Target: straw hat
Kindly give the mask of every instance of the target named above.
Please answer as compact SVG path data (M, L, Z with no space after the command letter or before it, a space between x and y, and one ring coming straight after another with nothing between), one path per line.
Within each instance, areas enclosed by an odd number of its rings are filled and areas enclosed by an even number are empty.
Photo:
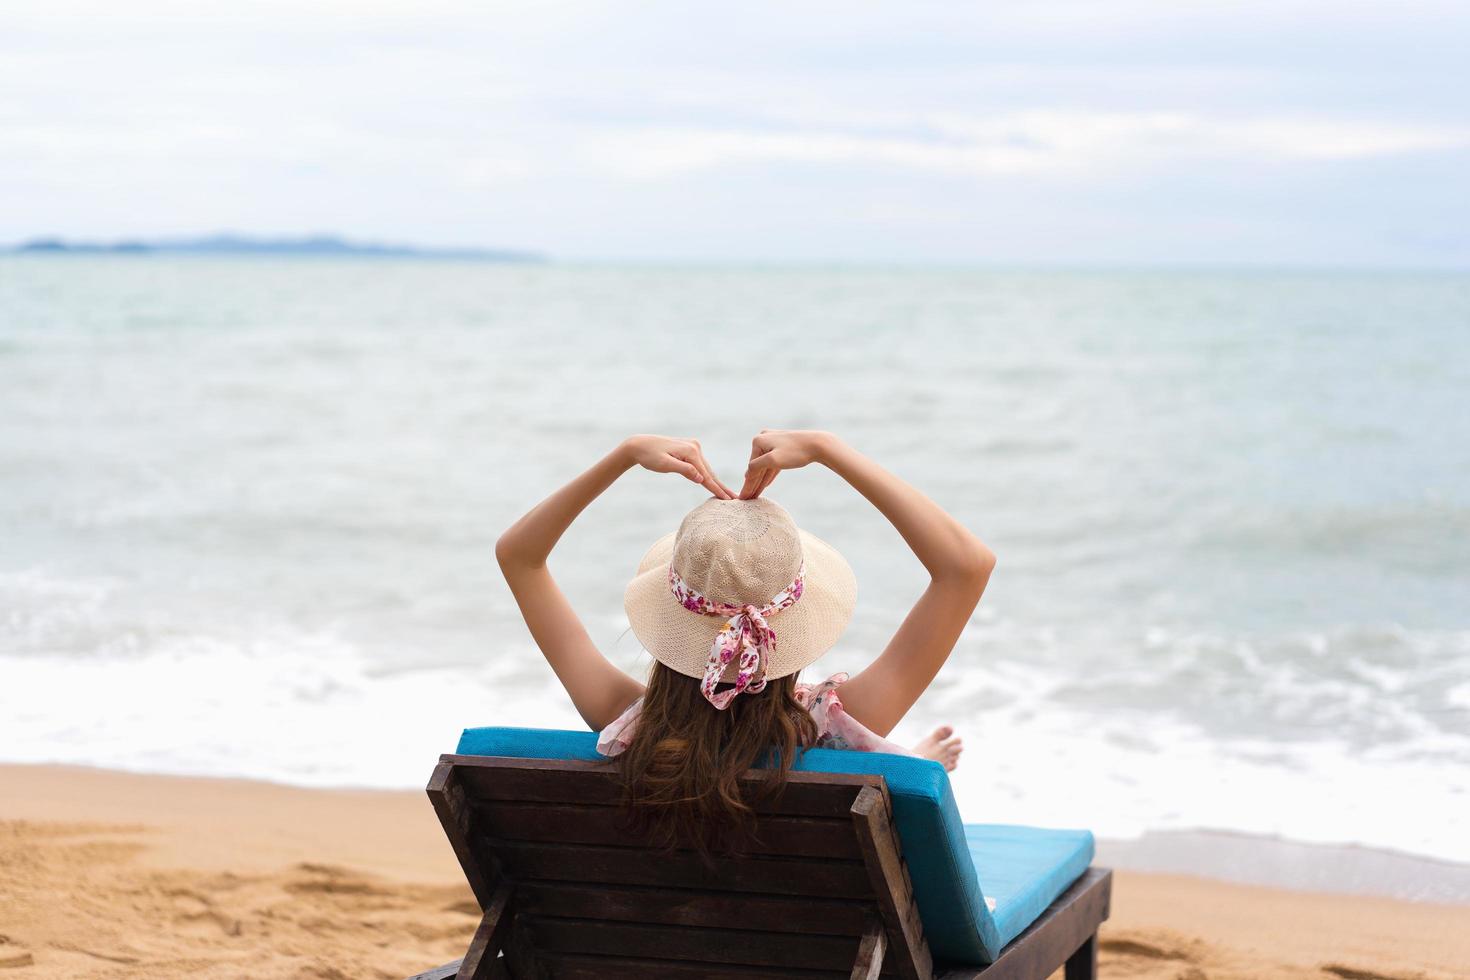
M646 552L625 592L625 608L635 636L657 661L681 674L696 678L704 677L715 638L727 621L724 615L706 615L686 608L671 590L670 567L689 588L717 603L763 607L790 587L800 571L803 583L798 600L770 614L768 622L778 638L763 675L769 680L795 673L818 658L835 644L849 622L855 602L855 576L845 559L831 545L798 528L786 509L766 498L724 500L711 498L686 514L677 531L661 538ZM735 678L732 662L723 679Z

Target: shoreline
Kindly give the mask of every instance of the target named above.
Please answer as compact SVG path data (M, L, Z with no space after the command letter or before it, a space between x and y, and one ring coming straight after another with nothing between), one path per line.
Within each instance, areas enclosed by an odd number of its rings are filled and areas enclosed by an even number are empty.
M1201 878L1205 880L1331 895L1354 895L1450 905L1470 905L1470 863L1359 843L1322 843L1220 828L1197 827L1147 830L1137 837L1098 837L1095 863L1121 870ZM319 786L254 777L142 770L59 762L0 762L0 789L11 771L47 771L103 774L156 780L256 786L291 793L422 799L422 790L348 785ZM0 820L9 819L9 803L0 795Z
M1210 881L1258 886L1325 895L1353 895L1413 902L1470 906L1470 864L1356 844L1324 844L1217 829L1149 831L1134 839L1098 839L1096 862L1118 869L1157 874L1186 875Z
M0 935L0 977L402 977L460 956L477 920L474 903L425 797L418 791L307 788L232 778L140 774L76 766L0 764ZM1219 833L1171 832L1129 841L1100 841L1097 863L1117 870L1112 917L1101 934L1105 975L1154 978L1287 977L1432 980L1461 976L1470 958L1470 904L1444 901L1470 879L1470 868L1363 849L1325 847ZM1351 893L1371 885L1394 892L1414 887L1437 902ZM1337 892L1267 885L1283 879L1337 885ZM1240 878L1242 863L1265 882L1211 880L1199 871Z

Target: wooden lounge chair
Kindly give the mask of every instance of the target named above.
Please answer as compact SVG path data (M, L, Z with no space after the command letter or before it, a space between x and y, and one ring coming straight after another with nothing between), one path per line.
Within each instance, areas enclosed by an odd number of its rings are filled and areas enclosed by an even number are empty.
M427 791L484 915L464 958L413 978L603 978L752 980L759 977L1043 980L1064 964L1066 980L1089 980L1096 975L1096 932L1109 910L1111 871L1089 868L1091 837L1080 860L1066 843L1064 867L1038 892L1033 875L1018 874L1013 900L1028 924L995 916L976 886L966 898L965 868L945 869L958 825L946 777L939 784L922 761L818 749L807 753L782 795L757 809L755 844L742 856L703 860L693 851L667 852L630 839L624 825L617 774L610 764L587 759L586 733L538 733L508 728L467 731L460 751L499 750L503 755L443 755ZM1056 843L1029 828L967 827L969 854L1021 849L1052 863ZM904 784L911 769L942 791L894 796L884 773L809 770L887 767ZM910 837L915 861L904 855L904 836ZM1038 903L1036 916L1018 906Z

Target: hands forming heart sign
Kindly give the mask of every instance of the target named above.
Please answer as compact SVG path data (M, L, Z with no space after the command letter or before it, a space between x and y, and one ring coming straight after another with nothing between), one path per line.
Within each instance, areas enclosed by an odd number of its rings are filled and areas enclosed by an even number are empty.
M829 433L813 430L785 430L763 429L752 441L752 448L741 491L737 494L718 478L704 456L699 441L656 435L639 435L630 437L626 444L635 463L650 471L680 473L692 482L702 485L718 499L754 499L767 489L781 471L800 468L823 459L836 438Z

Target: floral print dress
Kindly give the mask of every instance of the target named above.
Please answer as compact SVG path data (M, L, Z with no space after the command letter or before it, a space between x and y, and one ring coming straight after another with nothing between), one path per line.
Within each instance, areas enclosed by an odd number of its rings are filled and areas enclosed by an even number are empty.
M874 733L846 713L838 693L839 686L850 678L847 673L838 673L817 684L796 684L796 698L810 713L818 729L818 739L814 747L913 755L912 751ZM598 735L597 751L604 756L616 757L629 747L642 705L641 697Z

